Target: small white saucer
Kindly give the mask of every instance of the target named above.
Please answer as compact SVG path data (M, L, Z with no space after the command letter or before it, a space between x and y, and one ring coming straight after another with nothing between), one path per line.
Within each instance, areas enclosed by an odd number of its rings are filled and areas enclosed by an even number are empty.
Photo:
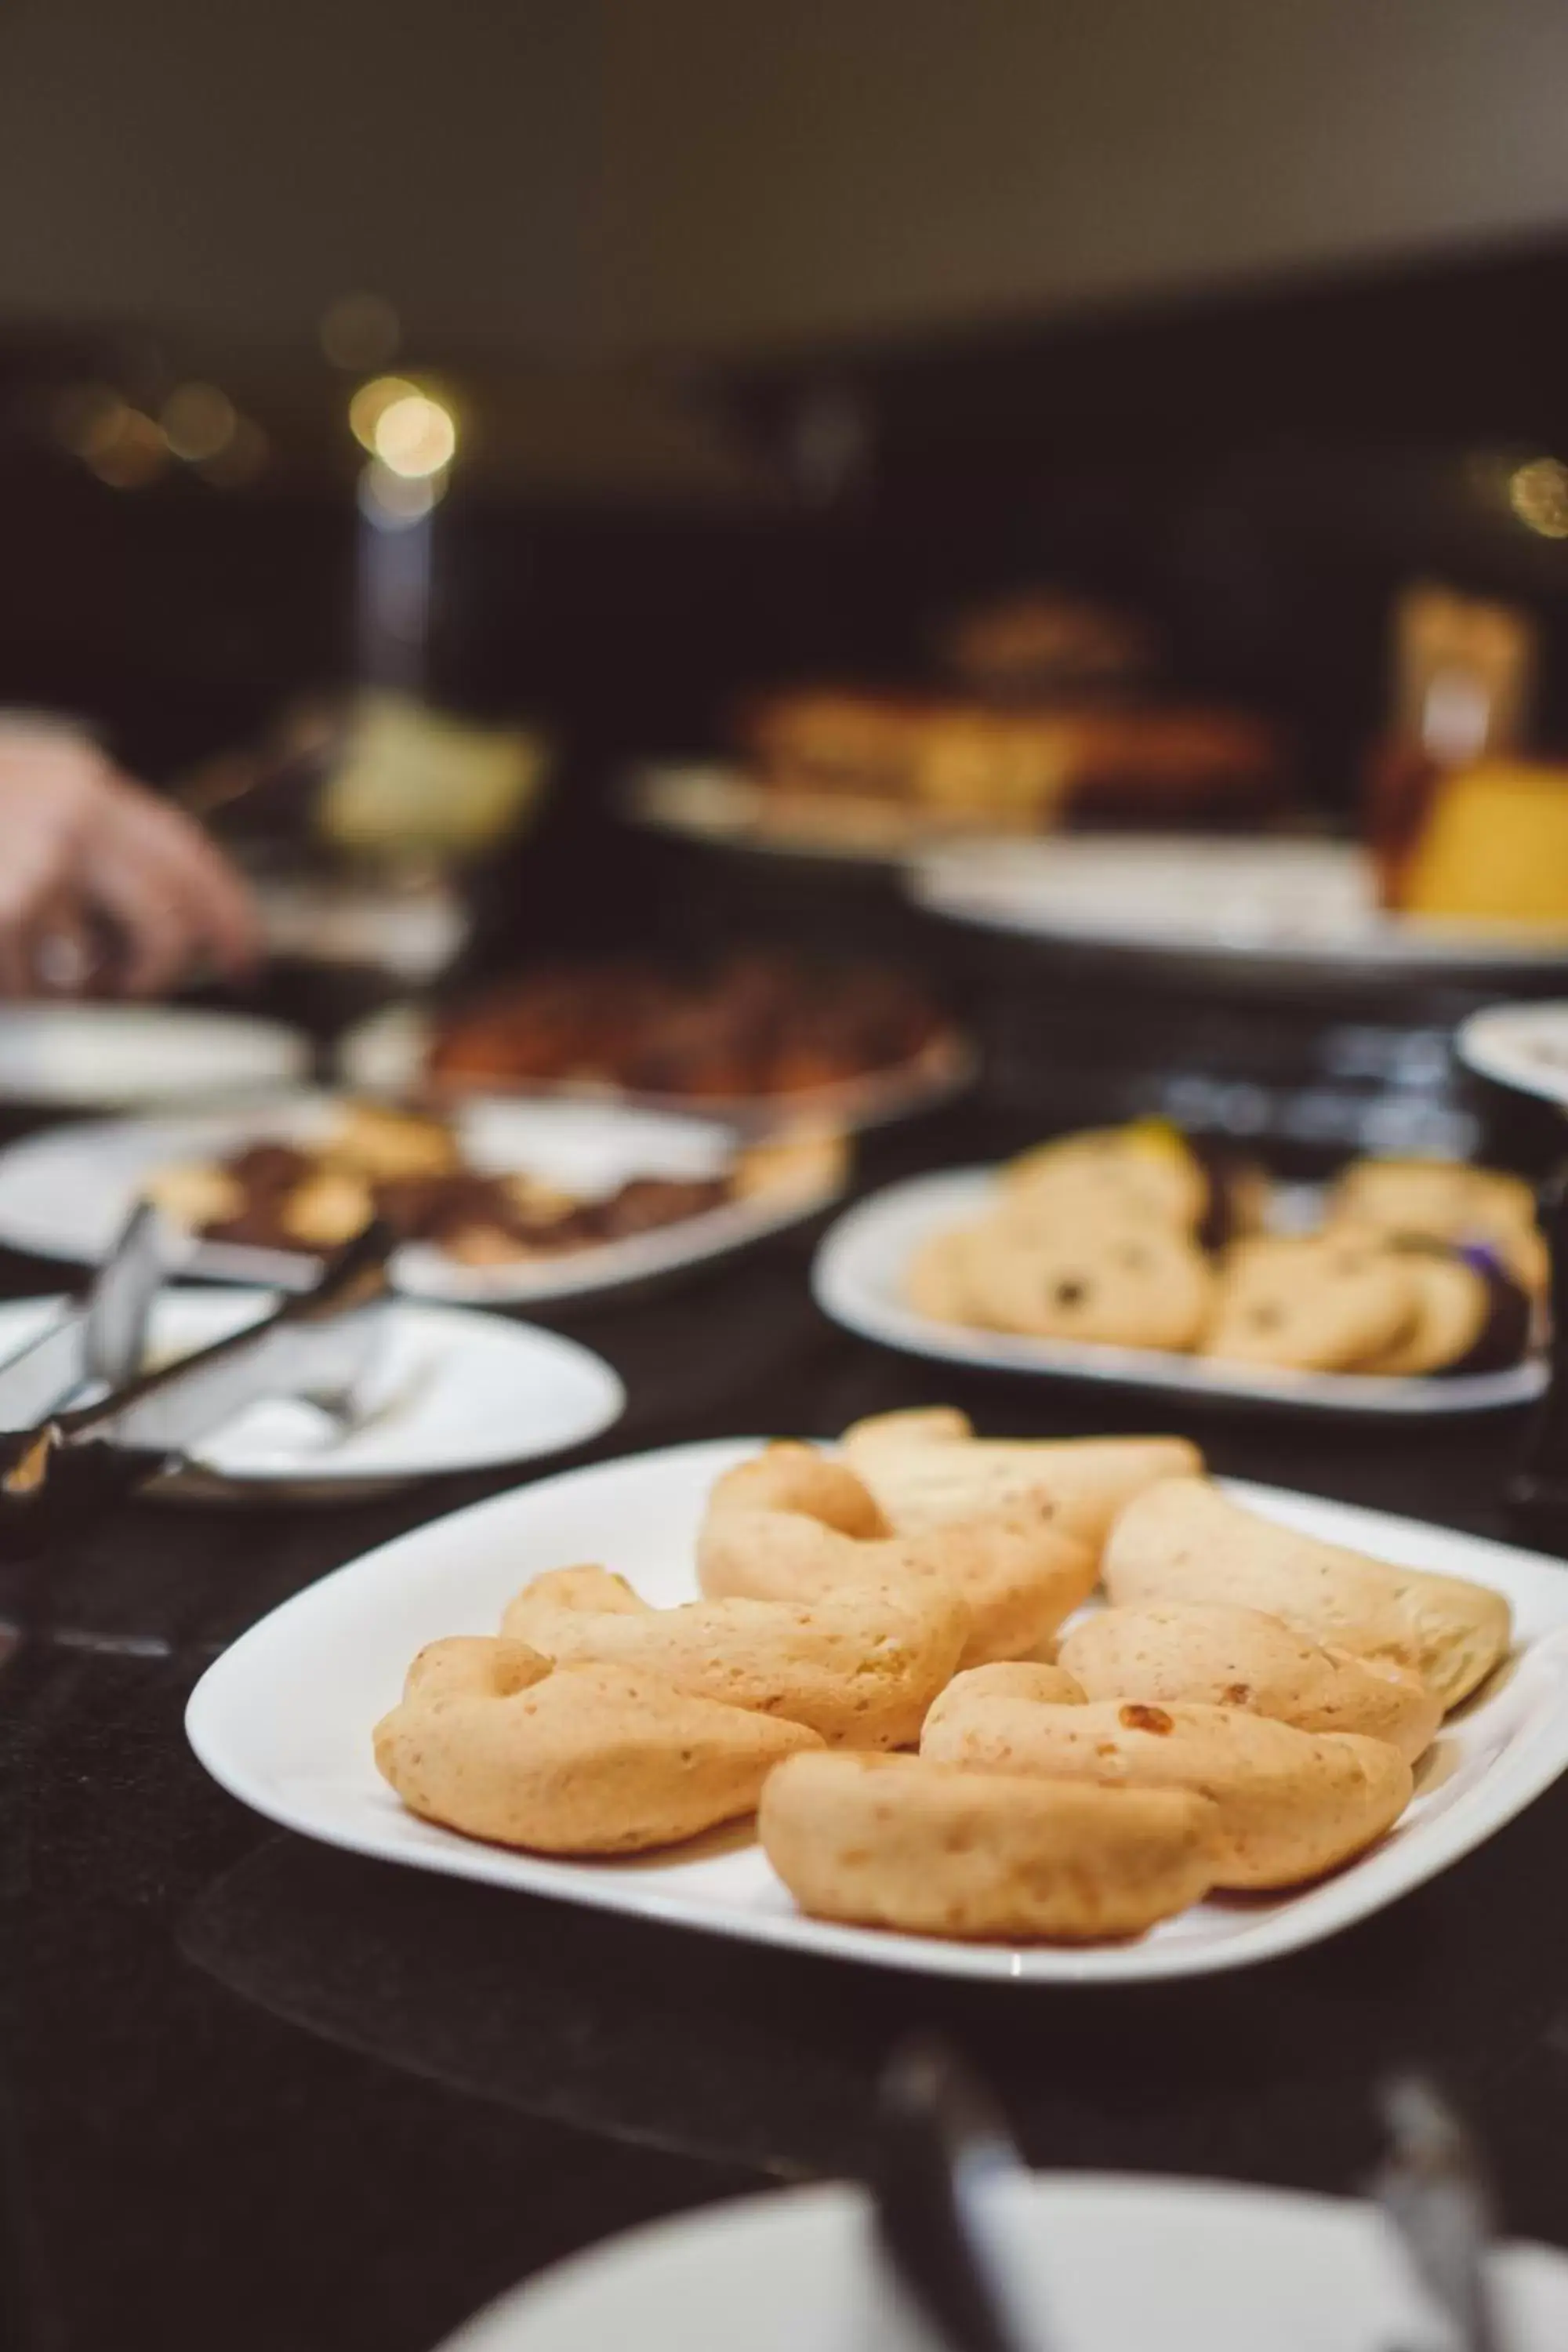
M7 1003L0 1016L0 1099L68 1108L118 1108L226 1097L298 1085L308 1074L311 1052L304 1035L280 1024L234 1014L165 1005L86 1003Z
M347 1430L312 1404L285 1399L258 1403L203 1444L192 1469L152 1490L159 1494L279 1496L350 1499L428 1476L496 1467L563 1452L612 1427L626 1407L618 1376L599 1357L577 1343L531 1326L471 1309L398 1300L388 1310L385 1345ZM183 1355L252 1324L274 1303L264 1291L175 1289L163 1293L154 1313L150 1351L154 1361ZM44 1297L0 1304L0 1365L60 1311L62 1300Z

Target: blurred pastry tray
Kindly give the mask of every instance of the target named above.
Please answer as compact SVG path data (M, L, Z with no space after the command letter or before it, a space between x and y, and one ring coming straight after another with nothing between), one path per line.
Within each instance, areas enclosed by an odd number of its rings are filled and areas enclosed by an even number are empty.
M1403 1376L1268 1370L1163 1350L1015 1335L938 1321L906 1305L901 1287L910 1259L926 1237L977 1216L993 1199L994 1171L974 1168L938 1171L895 1183L861 1200L833 1224L820 1246L812 1273L814 1297L827 1317L857 1335L910 1355L986 1371L1061 1379L1226 1405L1359 1416L1449 1417L1528 1404L1545 1393L1549 1374L1545 1357L1535 1354L1503 1369L1473 1374Z
M95 1264L108 1255L132 1210L161 1171L192 1162L219 1161L256 1143L281 1141L309 1149L322 1144L342 1115L342 1105L325 1095L300 1092L190 1116L95 1121L47 1129L0 1151L0 1242L36 1255ZM780 1234L828 1208L842 1192L843 1170L829 1153L796 1184L784 1184L646 1231L546 1257L468 1265L431 1242L405 1242L395 1254L395 1276L401 1294L454 1305L542 1307L669 1278ZM469 1165L496 1173L524 1169L568 1191L600 1195L639 1175L702 1179L722 1172L734 1159L735 1137L722 1125L691 1116L659 1118L632 1105L468 1097L454 1112L459 1149ZM309 1284L316 1264L307 1254L202 1239L193 1244L179 1270L188 1276L287 1289Z
M915 903L931 915L993 933L1222 971L1243 982L1269 972L1289 979L1405 976L1430 981L1568 969L1568 927L1500 926L1398 916L1378 906L1372 856L1356 844L1312 837L1086 834L1025 840L967 840L929 846L909 864L908 888Z
M761 784L740 770L716 763L645 764L623 777L617 803L623 819L639 827L689 841L773 856L899 867L935 843L976 833L975 818L921 809L902 800L833 793L786 793Z
M977 1075L978 1058L969 1040L956 1027L942 1027L910 1060L807 1090L742 1097L674 1096L633 1089L596 1078L510 1079L501 1072L477 1076L470 1086L432 1086L426 1074L426 1056L436 1030L436 1016L416 1004L387 1006L344 1033L336 1053L342 1085L354 1093L405 1099L426 1089L456 1097L468 1094L608 1103L665 1115L698 1118L745 1133L793 1127L861 1131L933 1109L966 1089Z

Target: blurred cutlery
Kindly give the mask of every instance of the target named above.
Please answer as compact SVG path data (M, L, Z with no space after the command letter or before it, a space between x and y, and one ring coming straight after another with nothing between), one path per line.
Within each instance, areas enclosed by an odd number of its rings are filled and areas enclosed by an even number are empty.
M1011 2284L991 2193L1001 2180L1023 2168L1005 2123L983 2089L944 2044L922 2040L894 2056L881 2085L869 2183L874 2201L878 2241L912 2310L940 2352L1050 2352L1036 2323L1026 2323Z
M1504 2352L1486 2263L1493 2234L1493 2208L1482 2165L1468 2134L1435 2086L1418 2074L1400 2077L1385 2087L1381 2105L1391 2145L1373 2186L1377 2200L1393 2225L1415 2274L1447 2323L1459 2352Z

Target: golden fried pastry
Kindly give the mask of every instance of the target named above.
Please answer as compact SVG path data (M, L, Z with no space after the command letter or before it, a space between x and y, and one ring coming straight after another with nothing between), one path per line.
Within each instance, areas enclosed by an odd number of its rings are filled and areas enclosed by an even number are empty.
M507 1202L519 1217L532 1225L550 1226L563 1223L581 1209L583 1204L577 1196L558 1185L523 1170L504 1175L499 1180Z
M594 1661L642 1669L687 1692L808 1725L834 1747L889 1748L913 1744L931 1700L954 1673L969 1633L969 1615L956 1591L936 1577L854 1581L801 1602L734 1597L658 1610L640 1600L622 1580L600 1569L574 1569L538 1576L512 1601L502 1620L503 1637L527 1643L559 1664Z
M1129 1506L1111 1532L1101 1566L1109 1598L1118 1608L1218 1601L1249 1607L1283 1619L1324 1644L1415 1668L1447 1710L1473 1693L1507 1654L1512 1631L1509 1602L1491 1588L1387 1563L1276 1524L1237 1505L1207 1481L1181 1477L1152 1486Z
M1491 1267L1485 1271L1443 1244L1422 1243L1398 1245L1394 1254L1408 1274L1418 1304L1415 1319L1393 1344L1357 1367L1363 1371L1388 1376L1406 1376L1474 1369L1518 1360L1528 1344L1531 1317L1527 1294L1506 1274Z
M458 1637L432 1644L414 1662L401 1703L375 1727L376 1767L412 1811L468 1835L551 1854L626 1853L673 1843L752 1811L768 1772L783 1759L821 1744L809 1727L692 1695L638 1670L613 1664L554 1665L524 1643L479 1637Z
M927 1717L928 1725L941 1718L948 1690L958 1689L961 1706L978 1696L994 1696L1054 1705L1083 1705L1088 1694L1070 1672L1058 1664L1037 1660L997 1661L963 1671L935 1701Z
M805 1129L784 1132L748 1148L736 1161L732 1182L733 1196L740 1200L763 1200L780 1203L827 1195L843 1188L852 1157L846 1135L829 1129Z
M1117 1515L1142 1489L1162 1478L1201 1474L1204 1461L1196 1446L1179 1437L1014 1440L978 1440L967 1415L950 1408L931 1408L877 1415L852 1425L842 1441L847 1461L900 1535L923 1534L952 1522L996 1513L1035 1515L1099 1552Z
M357 1100L345 1107L335 1129L323 1148L329 1157L373 1182L443 1174L457 1170L462 1161L458 1139L449 1124L442 1120L376 1103Z
M1237 1604L1189 1604L1105 1609L1087 1613L1068 1631L1059 1646L1060 1671L1090 1699L1192 1702L1244 1708L1311 1732L1349 1732L1385 1740L1413 1764L1429 1746L1442 1720L1442 1705L1415 1670L1385 1659L1364 1660L1343 1649L1324 1648L1279 1618Z
M214 1162L174 1163L155 1171L143 1181L143 1195L178 1225L194 1231L225 1223L238 1213L244 1202L244 1187L228 1170Z
M1129 816L1143 823L1233 818L1239 808L1253 815L1279 796L1279 745L1268 728L1236 710L1186 707L1032 709L993 708L982 701L818 684L786 688L752 698L737 721L741 747L760 784L784 800L816 803L837 796L1002 826L1041 828L1082 815L1091 822Z
M1464 1163L1418 1160L1367 1159L1353 1162L1342 1172L1331 1193L1328 1213L1331 1226L1400 1238L1421 1238L1493 1247L1510 1273L1535 1297L1544 1292L1548 1269L1545 1244L1537 1224L1535 1193L1525 1181L1506 1172Z
M1002 1170L1000 1184L1006 1213L1037 1225L1048 1221L1058 1231L1075 1223L1080 1214L1095 1223L1113 1215L1136 1223L1144 1220L1190 1233L1201 1223L1209 1206L1211 1179L1180 1131L1163 1120L1150 1118L1120 1128L1083 1131L1040 1145L1015 1159Z
M1148 1216L1106 1213L1060 1225L1048 1219L1029 1232L1000 1216L972 1231L967 1276L981 1322L992 1328L1026 1337L1183 1351L1194 1347L1211 1315L1214 1275L1206 1255L1184 1232Z
M761 1454L722 1475L712 1488L698 1543L698 1570L701 1588L710 1597L758 1591L758 1581L776 1568L789 1580L799 1560L809 1577L812 1563L819 1559L818 1538L824 1529L858 1546L887 1542L893 1532L872 1495L853 1471L806 1443L785 1440L768 1444ZM771 1529L769 1556L759 1560L752 1548L762 1518L783 1523ZM816 1580L819 1586L837 1580L834 1570L824 1567ZM845 1559L846 1573L855 1562Z
M283 1225L289 1240L304 1250L320 1251L336 1247L361 1231L374 1213L374 1197L369 1184L355 1173L325 1164L308 1176L286 1196L282 1210Z
M1257 1237L1239 1244L1226 1256L1203 1348L1209 1356L1270 1369L1328 1371L1353 1370L1411 1340L1421 1320L1422 1296L1407 1258L1381 1244L1376 1236L1332 1231L1322 1234Z
M970 1612L963 1664L1036 1654L1092 1588L1096 1569L1089 1550L1026 1512L987 1514L906 1538L895 1535L869 1492L849 1470L804 1444L782 1444L722 1476L710 1496L698 1544L699 1580L704 1594L808 1601L849 1581L935 1575L958 1592Z
M836 1754L792 1759L769 1776L759 1809L759 1832L768 1858L801 1907L813 1916L919 1934L973 1939L1084 1941L1137 1935L1201 1899L1213 1883L1219 1849L1217 1809L1192 1792L1111 1790L951 1769L914 1757Z
M1222 1849L1214 1866L1215 1884L1230 1888L1260 1889L1291 1886L1342 1864L1386 1832L1410 1801L1413 1786L1409 1763L1387 1742L1350 1734L1314 1735L1237 1707L1105 1699L1061 1705L973 1685L961 1675L931 1714L921 1742L921 1758L985 1773L1035 1773L1048 1780L1083 1780L1115 1790L1186 1790L1210 1798L1219 1808Z
M932 1232L918 1245L905 1270L903 1281L905 1301L918 1313L941 1322L973 1326L981 1321L970 1265L977 1226L965 1225Z

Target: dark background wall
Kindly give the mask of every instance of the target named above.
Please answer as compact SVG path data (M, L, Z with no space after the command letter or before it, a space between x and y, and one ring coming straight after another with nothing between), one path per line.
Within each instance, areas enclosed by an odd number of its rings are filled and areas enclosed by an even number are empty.
M305 339L330 296L368 283L397 299L419 336L581 352L860 332L1018 312L1541 229L1568 217L1562 93L1568 85L1568 14L1557 0L278 0L260 10L181 0L3 0L0 32L0 315L182 320L262 339Z
M1561 134L1561 94L1568 83L1568 13L1550 0L858 0L769 7L715 0L635 2L604 10L613 117L608 155L617 236L610 254L612 325L634 337L727 339L848 331L1053 310L1079 300L1205 285L1296 266L1384 256L1556 224L1568 217L1568 162Z
M1183 686L1260 704L1290 727L1312 792L1342 807L1381 705L1388 602L1415 572L1531 601L1548 625L1551 683L1568 672L1568 546L1522 527L1507 488L1521 458L1568 455L1568 7L1553 0L277 0L263 13L191 0L0 0L0 698L71 703L104 716L131 759L162 775L258 727L297 688L342 680L350 658L356 452L344 423L349 387L315 346L322 305L353 287L384 291L405 315L407 361L444 370L462 407L466 440L438 530L434 689L463 708L543 710L596 780L631 754L712 742L738 685L814 669L907 678L927 663L932 625L963 596L1052 575L1132 598L1163 620ZM96 480L50 436L51 386L99 376L145 404L183 373L215 376L267 425L272 459L254 484L223 491L174 468L129 491ZM855 460L829 480L799 463L821 406L851 422ZM1561 690L1546 724L1568 741Z

